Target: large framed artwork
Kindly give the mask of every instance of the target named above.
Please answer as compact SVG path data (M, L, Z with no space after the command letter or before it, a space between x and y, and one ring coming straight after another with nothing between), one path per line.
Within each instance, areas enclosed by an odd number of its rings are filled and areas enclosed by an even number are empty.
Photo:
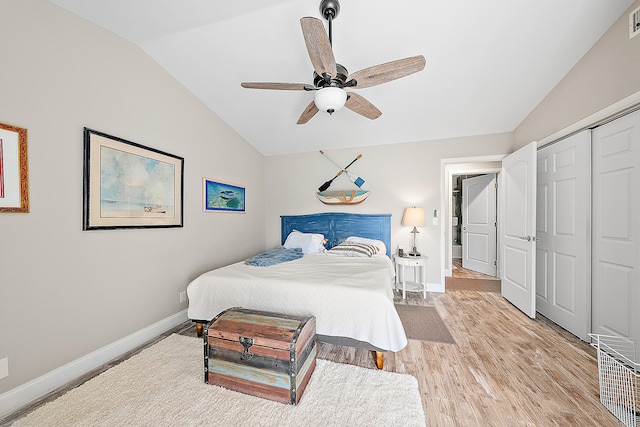
M207 178L203 178L203 208L205 212L229 212L244 213L246 197L244 187L226 183L214 181Z
M84 128L83 230L136 228L183 227L183 176L184 158L90 129Z
M8 213L29 213L28 171L27 144L27 130L22 128L6 124L0 123L0 212Z

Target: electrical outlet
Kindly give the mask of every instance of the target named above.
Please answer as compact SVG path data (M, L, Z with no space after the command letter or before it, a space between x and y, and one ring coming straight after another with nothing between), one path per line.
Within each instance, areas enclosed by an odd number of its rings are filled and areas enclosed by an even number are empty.
M4 357L6 358L0 359L0 379L7 377L9 375L8 364L8 357Z
M180 303L182 303L186 302L187 298L187 296L186 291L182 291L181 293L180 291L179 297Z

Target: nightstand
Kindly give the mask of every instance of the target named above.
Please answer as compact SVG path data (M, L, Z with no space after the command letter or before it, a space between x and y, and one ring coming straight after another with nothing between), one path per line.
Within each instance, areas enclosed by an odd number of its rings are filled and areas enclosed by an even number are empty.
M426 266L428 257L425 256L413 257L406 256L402 257L394 254L394 260L396 272L396 288L400 285L402 288L402 296L405 300L407 291L412 292L423 292L423 298L426 299ZM413 267L414 271L414 281L405 281L405 267Z

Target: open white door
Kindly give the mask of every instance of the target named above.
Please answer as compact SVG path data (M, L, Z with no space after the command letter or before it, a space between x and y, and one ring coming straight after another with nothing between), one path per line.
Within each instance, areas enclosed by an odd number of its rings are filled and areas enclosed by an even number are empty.
M500 264L502 273L501 282L502 296L530 317L534 319L536 314L535 301L535 264L536 244L535 240L536 220L536 143L532 142L503 159L499 185L500 225Z
M462 188L462 264L463 268L483 273L495 277L497 273L496 260L497 245L496 216L496 174L488 174L462 180Z

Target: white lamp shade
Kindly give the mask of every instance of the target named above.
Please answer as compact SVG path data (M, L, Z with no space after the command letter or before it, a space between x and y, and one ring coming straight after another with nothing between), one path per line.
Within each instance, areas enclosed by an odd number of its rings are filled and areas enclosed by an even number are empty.
M347 93L343 89L336 87L326 87L316 91L314 98L314 102L317 108L321 111L327 112L330 114L341 109L345 104L347 97Z
M413 208L405 208L402 219L402 225L407 226L420 227L424 227L425 223L425 217L423 208L411 207Z

